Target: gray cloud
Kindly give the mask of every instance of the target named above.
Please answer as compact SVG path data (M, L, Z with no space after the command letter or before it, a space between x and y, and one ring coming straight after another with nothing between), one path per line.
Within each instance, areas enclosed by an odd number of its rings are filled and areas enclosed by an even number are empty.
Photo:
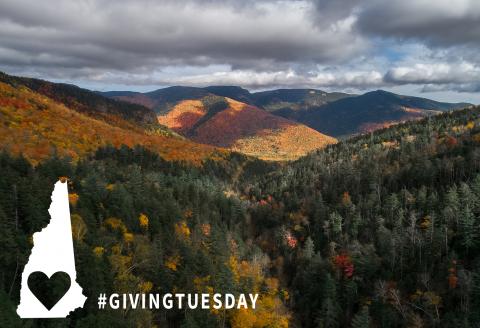
M313 5L315 10L313 15L318 25L323 26L343 20L358 12L361 4L364 3L360 0L341 0L343 1L335 0L312 0Z
M472 93L480 91L480 65L461 59L451 59L448 61L443 61L433 58L433 59L421 61L412 60L396 66L388 70L384 77L384 82L393 85L417 85L422 86L420 90L424 93L452 91L460 93Z
M427 93L453 91L460 93L476 93L480 92L480 81L475 83L469 83L465 84L463 83L457 84L459 83L452 83L439 85L437 84L427 84L422 87L421 90L422 93Z
M77 82L110 85L182 85L235 84L250 88L289 87L355 88L359 90L400 85L415 85L431 92L445 89L470 92L478 89L480 54L480 2L473 0L289 0L188 0L184 1L168 0L161 1L149 0L45 0L41 2L24 0L1 0L0 5L0 69L13 73Z
M147 85L189 85L198 86L221 85L240 85L252 89L261 89L266 86L275 87L300 88L298 87L313 88L317 87L328 88L336 87L339 88L354 88L358 90L374 87L378 87L384 84L382 74L377 71L323 71L312 74L298 74L293 70L269 72L261 72L250 70L237 70L233 71L217 71L214 73L180 76L175 76L168 78L152 78L148 76L137 75L128 77ZM122 76L112 76L112 82L121 80Z
M370 34L403 39L411 39L426 43L433 46L480 45L480 2L476 0L437 0L433 1L425 0L394 0L390 1L374 0L367 0L359 13L357 25L362 31Z
M474 65L468 62L460 61L462 62L448 63L422 63L409 66L402 66L393 68L388 71L385 76L385 80L389 82L405 84L411 83L416 84L438 84L461 83L474 83L480 80L480 67Z
M156 68L168 65L189 65L228 64L234 67L253 67L259 62L262 70L298 62L338 62L364 51L366 44L365 40L351 32L348 26L341 26L334 29L320 29L306 18L309 4L302 2L252 2L241 6L232 4L237 2L220 2L215 0L178 2L170 1L159 2L143 0L139 1L52 1L34 2L23 0L5 0L0 3L0 43L5 49L2 59L12 64L24 65L28 61L34 65L59 63L63 66L78 67L92 67L130 71L145 68ZM9 53L16 53L21 55L8 57ZM39 55L43 55L42 63L39 63Z

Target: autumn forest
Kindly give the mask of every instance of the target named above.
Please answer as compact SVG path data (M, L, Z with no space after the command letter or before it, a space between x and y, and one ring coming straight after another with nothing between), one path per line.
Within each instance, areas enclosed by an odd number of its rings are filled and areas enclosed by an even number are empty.
M378 327L476 327L480 318L480 108L473 107L428 115L368 133L325 144L294 161L265 161L250 154L201 142L214 136L196 134L198 143L181 134L182 129L171 129L158 123L156 114L141 105L108 98L76 87L2 75L0 81L0 242L0 327L283 327L359 328ZM20 320L15 311L19 301L20 275L32 249L32 234L46 226L50 219L47 211L53 186L60 176L68 179L72 229L79 283L88 297L86 305L72 313L66 320ZM256 309L184 310L98 310L96 299L99 293L164 293L173 291L191 293L259 293ZM227 105L239 111L242 107L232 100Z

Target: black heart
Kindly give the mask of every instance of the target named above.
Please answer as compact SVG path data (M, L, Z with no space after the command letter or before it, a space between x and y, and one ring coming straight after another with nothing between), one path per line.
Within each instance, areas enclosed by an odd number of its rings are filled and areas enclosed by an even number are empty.
M54 273L49 279L45 273L37 271L30 274L28 278L28 287L39 301L49 310L51 310L69 290L71 285L70 277L67 273L59 271L59 272Z

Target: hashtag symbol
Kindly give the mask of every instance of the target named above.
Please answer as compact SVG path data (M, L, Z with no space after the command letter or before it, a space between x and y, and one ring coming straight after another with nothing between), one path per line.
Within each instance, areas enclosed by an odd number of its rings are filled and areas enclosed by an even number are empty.
M104 309L106 305L106 301L107 299L106 294L100 294L98 298L98 305L99 309Z

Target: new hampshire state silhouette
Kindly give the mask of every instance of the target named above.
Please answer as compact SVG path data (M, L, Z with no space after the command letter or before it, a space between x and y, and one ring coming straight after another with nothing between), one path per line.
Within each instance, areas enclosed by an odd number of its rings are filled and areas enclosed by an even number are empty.
M55 185L54 190L51 197L52 201L48 211L50 215L51 219L48 225L40 232L36 232L33 236L33 241L34 245L31 254L22 274L22 279L20 295L20 303L16 311L21 318L64 318L72 311L83 306L87 298L83 295L81 286L76 281L77 274L75 264L68 194L68 182L59 180ZM39 299L33 294L28 285L28 280L30 275L38 272L42 272L49 278L59 272L63 272L69 275L70 281L70 287L65 294L49 311Z

